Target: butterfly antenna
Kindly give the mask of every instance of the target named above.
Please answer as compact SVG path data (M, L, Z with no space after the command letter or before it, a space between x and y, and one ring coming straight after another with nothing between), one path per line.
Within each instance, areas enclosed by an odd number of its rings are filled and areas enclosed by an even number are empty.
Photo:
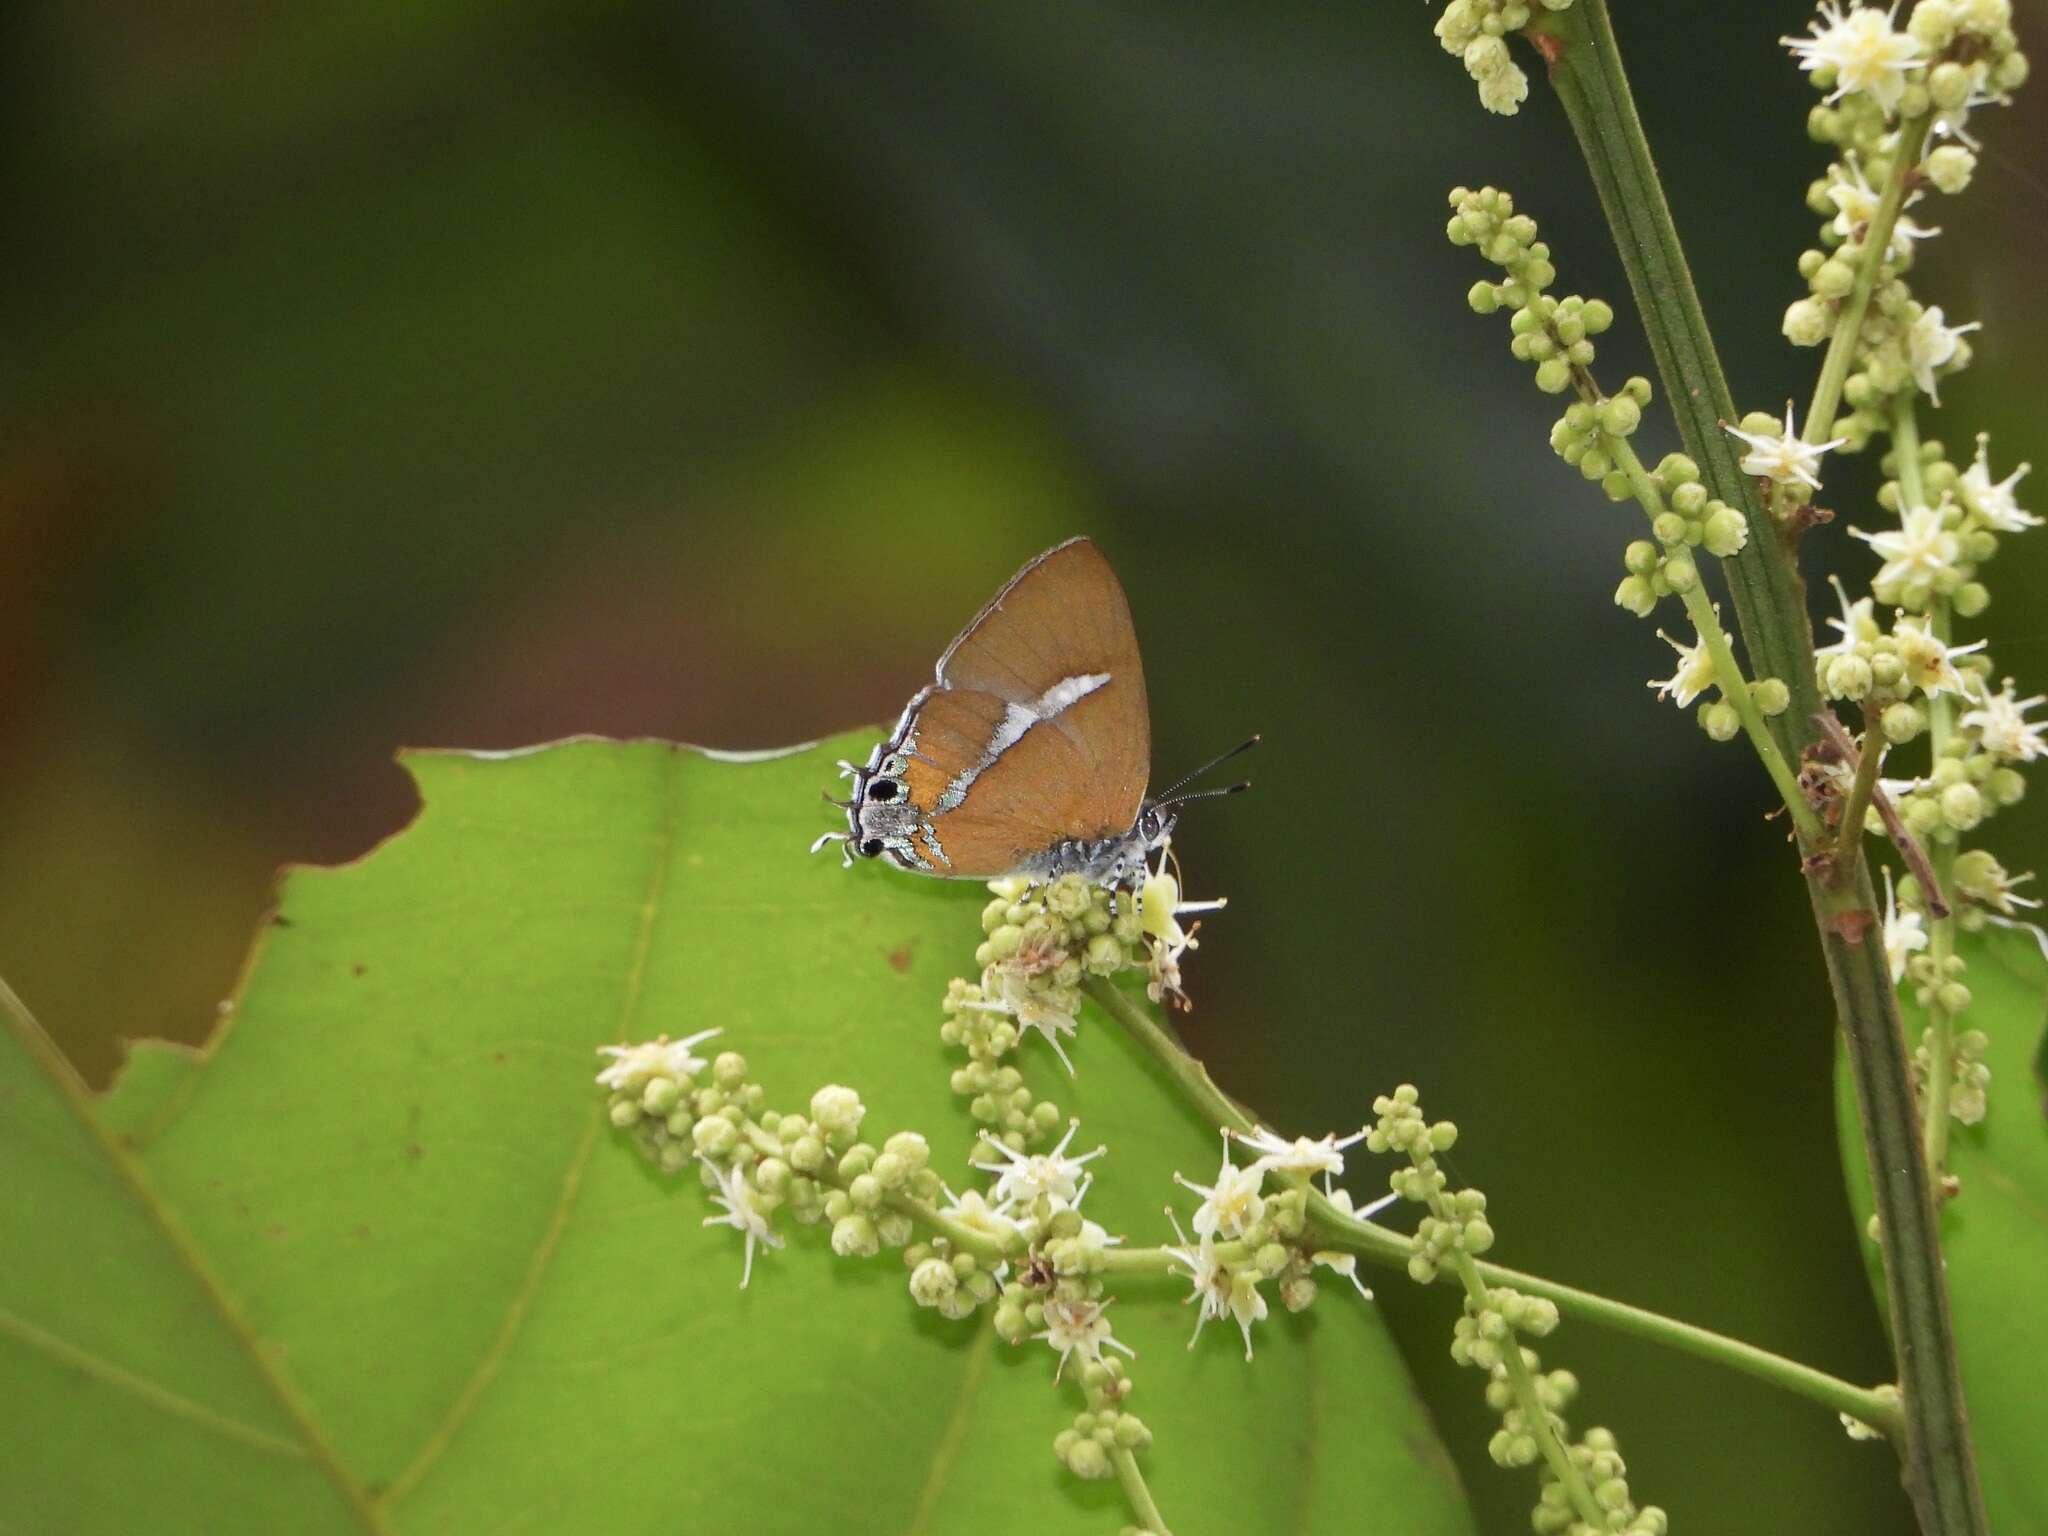
M1178 806L1195 801L1232 795L1245 791L1252 787L1250 781L1246 780L1228 786L1174 795L1155 801L1155 807Z
M1214 759L1182 777L1163 791L1157 798L1158 803L1173 803L1172 798L1187 785L1199 779L1224 763L1259 745L1262 739L1261 735L1255 734ZM1233 793L1239 788L1250 787L1246 784L1215 793Z

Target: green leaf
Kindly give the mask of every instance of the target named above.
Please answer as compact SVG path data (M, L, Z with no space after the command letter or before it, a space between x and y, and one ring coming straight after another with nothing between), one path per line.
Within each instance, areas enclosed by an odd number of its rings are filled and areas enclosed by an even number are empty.
M694 1176L661 1179L609 1129L594 1078L599 1044L720 1027L782 1107L835 1080L862 1091L870 1137L919 1128L956 1186L972 1142L937 1029L946 979L970 965L984 891L805 853L831 815L817 795L865 738L744 762L655 743L576 742L518 755L409 757L426 805L415 825L357 864L293 873L243 989L206 1057L141 1045L115 1090L95 1104L22 1013L0 1055L0 1372L19 1400L0 1452L0 1509L38 1530L202 1529L229 1498L247 1529L1007 1532L1104 1534L1126 1519L1116 1485L1074 1481L1050 1447L1082 1402L1043 1346L1002 1347L982 1319L952 1324L912 1306L896 1259L836 1260L819 1229L793 1228L741 1291L739 1235L701 1226L713 1210ZM1469 1531L1457 1482L1374 1312L1339 1282L1299 1318L1274 1309L1249 1366L1224 1326L1187 1351L1183 1284L1124 1281L1112 1317L1137 1351L1133 1407L1157 1434L1144 1463L1164 1511L1184 1529ZM1219 1148L1118 1030L1091 1017L1074 1045L1076 1081L1034 1047L1036 1086L1083 1120L1081 1144L1108 1143L1089 1207L1111 1231L1159 1242L1174 1168L1206 1179Z
M1959 938L1973 1000L1962 1026L1986 1031L1991 1079L1986 1116L1980 1125L1952 1127L1949 1168L1960 1181L1960 1194L1944 1210L1943 1234L1955 1335L1988 1513L1994 1530L2048 1530L2048 1463L2039 1452L2040 1365L2048 1356L2048 1316L2041 1304L2048 1263L2048 1125L2038 1061L2048 1009L2048 966L2031 935L1988 930ZM1867 1224L1872 1206L1851 1081L1838 1055L1837 1094L1842 1153L1859 1230ZM1900 1005L1909 1040L1918 1041L1925 1014L1904 994ZM1883 1286L1873 1244L1866 1244L1875 1286Z

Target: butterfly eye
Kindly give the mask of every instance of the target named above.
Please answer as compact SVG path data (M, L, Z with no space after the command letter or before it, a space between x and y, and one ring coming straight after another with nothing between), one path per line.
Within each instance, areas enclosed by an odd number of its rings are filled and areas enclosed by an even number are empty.
M888 778L878 778L871 781L867 788L867 797L880 802L888 802L897 799L900 787L896 781Z
M858 844L857 851L862 857L871 858L879 856L883 851L883 842L877 838L868 838Z

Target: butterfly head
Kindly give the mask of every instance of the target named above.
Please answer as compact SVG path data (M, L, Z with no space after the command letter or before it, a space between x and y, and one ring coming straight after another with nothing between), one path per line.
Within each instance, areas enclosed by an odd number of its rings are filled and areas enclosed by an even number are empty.
M879 742L864 766L841 760L841 776L853 780L852 797L843 801L824 798L847 814L847 831L826 833L811 845L814 853L833 841L842 844L842 866L850 866L854 858L873 859L887 854L904 867L924 867L911 841L921 819L915 806L909 801L903 776L908 761L892 741Z

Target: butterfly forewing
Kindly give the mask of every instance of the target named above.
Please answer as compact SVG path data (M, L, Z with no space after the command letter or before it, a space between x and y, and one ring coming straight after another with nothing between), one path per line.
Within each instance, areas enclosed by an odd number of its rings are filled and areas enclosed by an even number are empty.
M918 841L937 871L957 875L999 875L1059 842L1127 834L1140 811L1149 772L1149 712L1137 643L1124 591L1106 560L1087 539L1073 539L1037 558L996 595L939 660L937 684L914 709L911 771L905 775L906 796L923 814L929 829Z

